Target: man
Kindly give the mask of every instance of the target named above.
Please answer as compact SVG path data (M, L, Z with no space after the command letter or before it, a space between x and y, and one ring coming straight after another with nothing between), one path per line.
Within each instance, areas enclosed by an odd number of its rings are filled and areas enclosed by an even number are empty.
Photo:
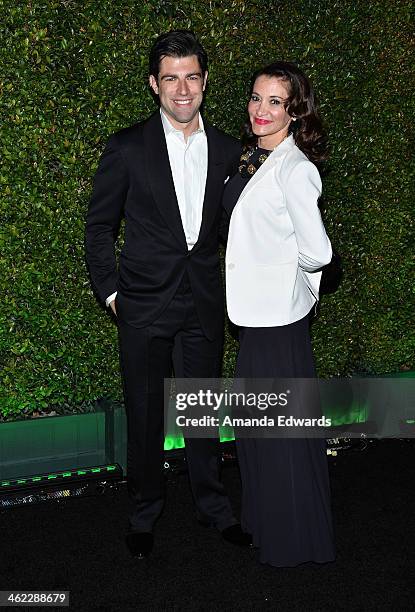
M163 507L163 379L171 376L173 348L177 348L181 354L180 377L213 378L220 376L223 339L223 297L218 250L219 227L222 214L221 197L225 181L238 159L239 143L203 121L199 112L207 80L207 55L191 31L180 30L161 35L155 42L150 53L150 86L160 102L160 110L144 122L118 132L110 138L97 170L87 219L86 238L87 259L93 284L99 297L111 307L117 318L128 433L127 465L128 487L132 508L126 543L131 553L138 558L148 557L153 545L153 527ZM186 444L187 464L199 522L218 528L225 539L235 544L250 545L250 536L244 533L235 519L219 477L217 440L187 439ZM121 216L125 216L125 242L117 269L114 246Z

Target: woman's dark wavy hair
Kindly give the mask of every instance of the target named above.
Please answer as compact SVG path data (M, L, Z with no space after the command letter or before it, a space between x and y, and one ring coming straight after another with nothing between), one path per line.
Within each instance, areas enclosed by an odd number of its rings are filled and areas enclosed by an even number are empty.
M285 103L285 108L289 115L297 119L290 123L289 133L292 133L296 144L311 161L317 163L325 161L327 157L327 139L322 122L318 113L316 97L310 82L304 74L293 62L278 61L256 71L252 76L250 92L252 93L256 79L261 76L275 77L287 83L289 95ZM257 140L252 131L249 120L244 127L244 143L252 146Z

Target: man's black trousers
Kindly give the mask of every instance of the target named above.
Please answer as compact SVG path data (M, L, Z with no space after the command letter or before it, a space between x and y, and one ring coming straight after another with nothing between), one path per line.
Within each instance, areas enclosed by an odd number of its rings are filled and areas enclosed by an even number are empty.
M180 358L176 368L176 376L184 378L216 378L220 376L223 339L210 340L205 336L201 328L187 275L185 275L172 301L155 322L143 328L134 328L119 320L118 324L121 366L127 417L127 480L132 509L129 519L131 531L151 532L154 524L161 512L164 501L164 425L163 421L164 405L164 378L171 378L174 348ZM214 525L221 530L237 522L233 516L230 504L219 478L219 441L215 439L186 439L186 457L192 493L196 505L197 517Z

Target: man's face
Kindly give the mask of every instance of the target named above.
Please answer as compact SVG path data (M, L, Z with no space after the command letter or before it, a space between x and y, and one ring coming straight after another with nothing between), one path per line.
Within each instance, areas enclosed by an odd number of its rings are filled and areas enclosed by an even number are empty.
M203 77L197 55L193 55L185 57L173 57L167 56L161 59L158 80L151 74L149 78L150 84L155 94L159 95L161 108L168 117L175 128L183 130L197 115L202 102L207 79L207 71Z

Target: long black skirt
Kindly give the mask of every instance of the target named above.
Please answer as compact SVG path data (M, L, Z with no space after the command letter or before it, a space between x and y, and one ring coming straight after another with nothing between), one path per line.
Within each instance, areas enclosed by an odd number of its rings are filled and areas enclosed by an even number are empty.
M321 563L334 561L335 553L330 502L330 494L325 441L320 439L237 439L236 443L242 482L242 506L241 523L244 530L252 534L254 546L258 547L260 562L279 567L295 566L310 561ZM236 378L315 378L315 369L309 332L309 316L286 326L262 328L240 328L240 347L235 374Z

